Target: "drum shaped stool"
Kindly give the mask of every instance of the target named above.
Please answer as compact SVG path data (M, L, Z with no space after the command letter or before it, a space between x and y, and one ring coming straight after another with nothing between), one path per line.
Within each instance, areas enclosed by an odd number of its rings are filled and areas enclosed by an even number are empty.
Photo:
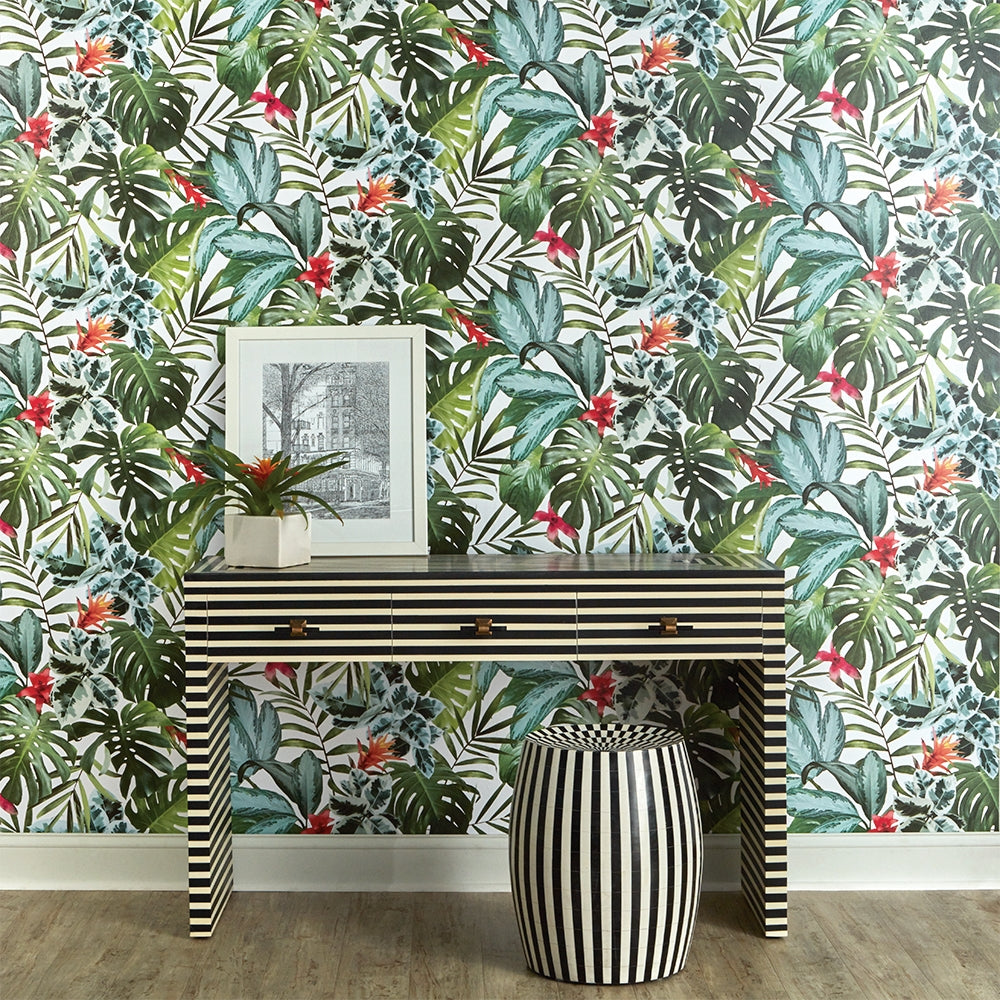
M665 727L645 723L561 724L534 732L525 739L514 789L510 825L510 870L515 914L528 967L536 973L562 981L597 984L638 983L671 975L683 969L691 941L702 881L703 853L701 821L690 762L681 736Z

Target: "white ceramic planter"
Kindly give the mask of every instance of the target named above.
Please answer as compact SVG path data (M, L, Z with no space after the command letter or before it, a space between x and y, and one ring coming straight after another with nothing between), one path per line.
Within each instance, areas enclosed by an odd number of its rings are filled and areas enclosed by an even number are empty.
M225 558L228 565L276 568L308 563L311 556L311 523L309 518L294 514L283 517L227 514L225 520Z

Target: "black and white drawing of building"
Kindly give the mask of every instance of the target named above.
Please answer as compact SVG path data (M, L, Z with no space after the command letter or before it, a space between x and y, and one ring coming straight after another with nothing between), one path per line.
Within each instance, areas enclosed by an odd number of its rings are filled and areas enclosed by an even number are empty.
M319 364L271 363L263 365L262 418L263 453L270 455L282 450L295 464L337 451L349 460L345 466L313 481L310 488L328 500L345 519L387 519L390 513L389 396L389 364L385 362L340 362ZM331 516L321 509L311 512L317 517Z

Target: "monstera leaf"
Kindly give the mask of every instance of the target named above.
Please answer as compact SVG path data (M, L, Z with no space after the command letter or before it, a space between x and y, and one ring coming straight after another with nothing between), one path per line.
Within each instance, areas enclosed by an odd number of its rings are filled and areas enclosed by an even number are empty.
M744 358L728 346L722 346L714 357L687 345L677 345L673 351L676 363L672 392L689 418L698 424L713 423L723 430L729 430L745 422L754 404L759 377Z
M390 765L393 790L389 810L396 818L403 834L456 834L466 833L471 822L474 803L481 793L451 768L439 755L435 753L433 771L428 775L406 764L394 763Z
M175 147L183 140L192 112L192 90L160 64L156 62L148 79L123 66L114 65L109 68L112 84L109 110L123 139L133 146L147 145L158 151L164 151Z
M46 799L60 783L69 780L76 753L73 745L64 735L56 715L50 711L39 713L31 700L11 697L0 706L0 794L16 806L22 802L33 805Z
M466 277L471 265L476 232L468 222L438 200L431 218L405 205L396 205L392 212L393 231L392 252L404 277L412 284L430 283L440 290L452 288Z
M622 172L614 156L601 156L595 145L573 142L571 147L559 150L542 176L541 189L550 191L551 204L550 227L559 233L573 247L583 246L585 232L594 247L602 245L631 224L633 217L632 206L638 203L639 193Z
M53 160L49 158L36 158L30 146L22 143L0 143L0 242L13 249L25 247L31 250L50 238L55 227L63 226L69 219L69 207L75 203L74 195L61 176Z
M26 522L32 526L48 518L53 512L55 503L67 503L70 498L70 487L76 483L75 469L61 456L53 436L38 436L31 425L22 421L15 421L0 428L0 517L15 528Z
M752 133L756 120L757 108L762 98L762 92L724 61L716 75L711 77L693 66L681 62L673 71L677 85L674 112L683 125L685 133L692 142L701 144L711 142L722 149L728 151L743 145Z
M343 32L334 17L317 17L305 4L280 8L260 33L259 42L270 68L267 74L268 85L284 104L297 109L306 97L323 102L330 99L334 84L346 85L350 75L348 65L354 61L354 52L344 39Z

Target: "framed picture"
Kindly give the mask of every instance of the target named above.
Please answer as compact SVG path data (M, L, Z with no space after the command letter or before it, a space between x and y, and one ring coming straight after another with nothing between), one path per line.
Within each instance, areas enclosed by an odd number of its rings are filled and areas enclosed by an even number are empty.
M420 325L399 326L291 327L235 327L226 331L226 447L248 461L282 451L298 463L331 452L343 453L346 465L311 482L309 487L329 501L344 520L342 524L321 508L311 511L313 555L424 554L427 549L425 448L425 400L424 329Z

